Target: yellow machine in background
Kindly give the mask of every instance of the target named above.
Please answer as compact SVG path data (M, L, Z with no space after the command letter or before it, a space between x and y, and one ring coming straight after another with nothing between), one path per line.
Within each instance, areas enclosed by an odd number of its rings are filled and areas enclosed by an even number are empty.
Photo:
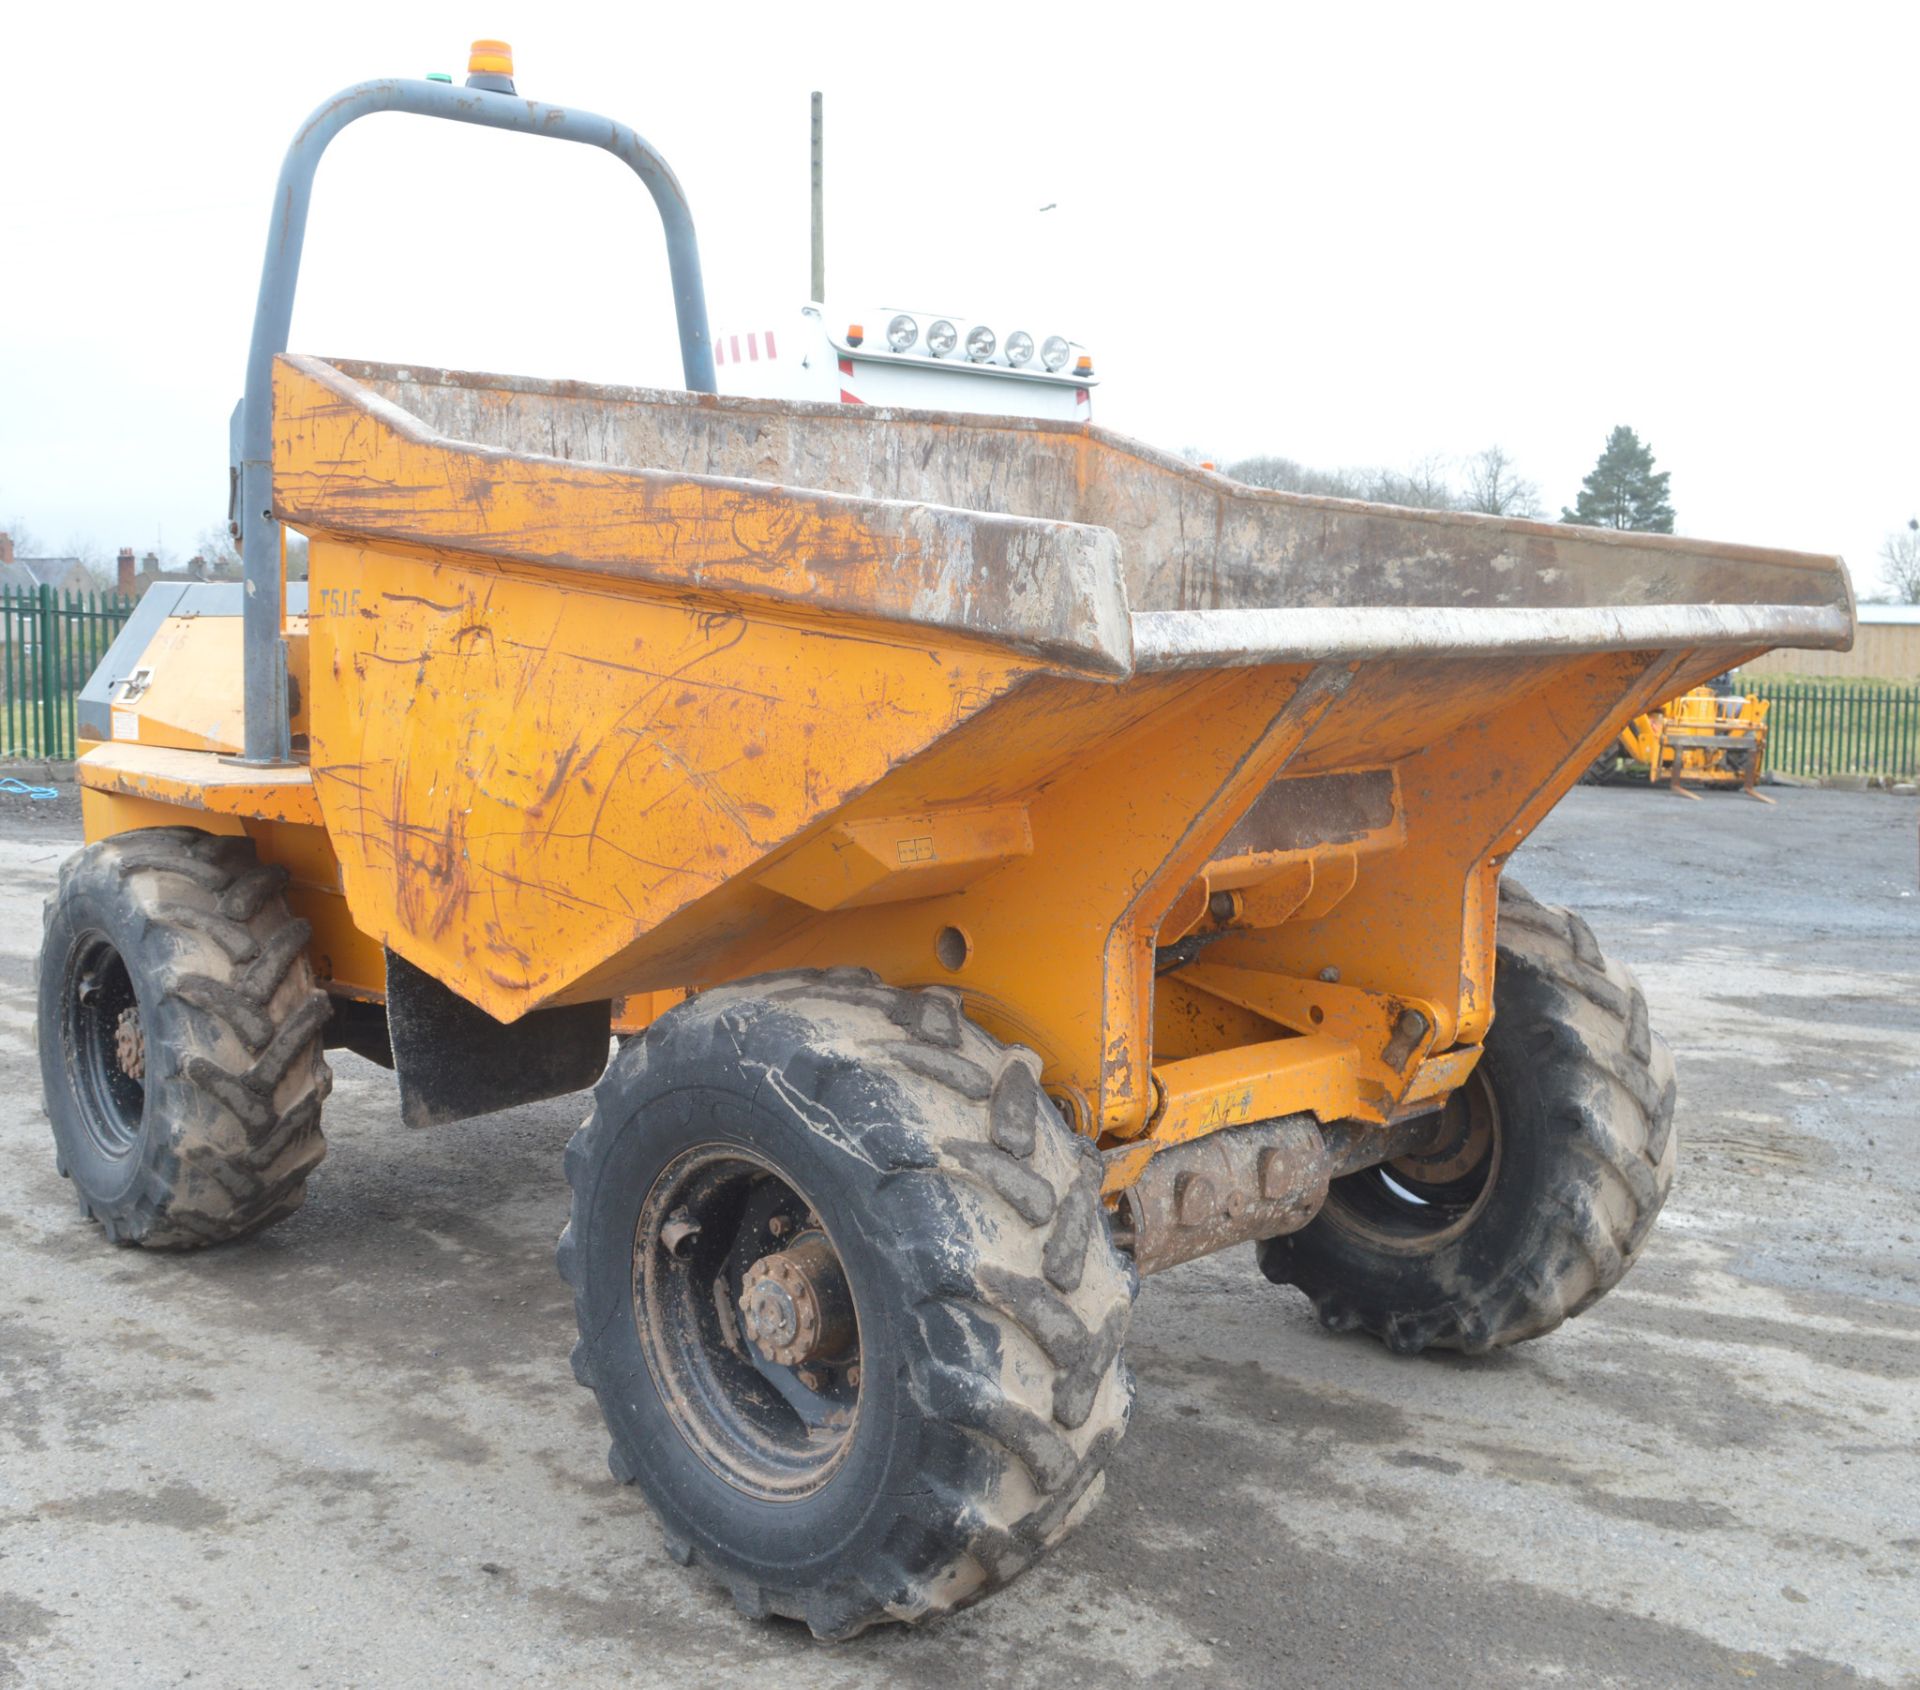
M1597 757L1590 774L1597 781L1613 772L1624 758L1645 765L1649 783L1666 785L1690 798L1689 785L1734 786L1765 802L1773 802L1755 789L1764 767L1769 701L1704 685L1693 689L1651 712L1634 716L1621 731L1617 744Z

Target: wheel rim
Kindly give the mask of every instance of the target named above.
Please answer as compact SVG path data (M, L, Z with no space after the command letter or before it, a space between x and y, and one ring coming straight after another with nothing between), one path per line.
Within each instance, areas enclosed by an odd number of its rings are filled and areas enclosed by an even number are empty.
M643 1203L633 1239L634 1310L641 1347L662 1402L685 1441L716 1475L747 1495L784 1502L814 1493L830 1480L851 1445L861 1394L859 1327L853 1295L837 1248L801 1188L777 1165L734 1146L704 1146L685 1152L659 1174Z
M1485 1207L1496 1184L1501 1157L1501 1112L1489 1079L1477 1069L1449 1100L1443 1115L1445 1129L1432 1150L1358 1171L1333 1182L1324 1212L1341 1228L1360 1235L1376 1248L1422 1255L1464 1233Z
M72 948L66 976L64 1042L66 1059L74 1078L84 1128L95 1149L116 1161L130 1154L139 1137L145 1108L146 1040L139 1005L128 970L119 953L102 933L87 933Z

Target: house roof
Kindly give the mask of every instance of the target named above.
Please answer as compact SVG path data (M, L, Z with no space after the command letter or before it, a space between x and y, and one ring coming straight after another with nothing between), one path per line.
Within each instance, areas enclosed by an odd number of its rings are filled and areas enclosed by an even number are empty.
M40 585L57 586L76 568L81 567L81 560L75 557L49 557L17 558L10 563L0 565L0 586L17 590L30 590Z

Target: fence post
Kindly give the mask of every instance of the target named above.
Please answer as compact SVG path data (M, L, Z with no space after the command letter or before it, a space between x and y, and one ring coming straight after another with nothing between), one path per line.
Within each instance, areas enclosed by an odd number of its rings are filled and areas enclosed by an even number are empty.
M57 608L60 625L60 642L57 654L60 671L56 725L56 753L71 755L68 723L72 702L72 693L77 684L73 679L75 667L73 642L75 626L69 594L61 594Z
M8 702L11 732L9 755L26 756L34 730L32 722L33 696L30 644L31 613L29 596L23 588L9 591L9 639L12 658Z
M53 736L55 687L53 642L55 626L53 589L47 583L40 583L37 595L37 673L39 697L39 736L41 757L50 757Z
M0 731L0 755L13 756L18 742L14 700L20 684L20 671L15 640L14 594L11 588L0 588Z

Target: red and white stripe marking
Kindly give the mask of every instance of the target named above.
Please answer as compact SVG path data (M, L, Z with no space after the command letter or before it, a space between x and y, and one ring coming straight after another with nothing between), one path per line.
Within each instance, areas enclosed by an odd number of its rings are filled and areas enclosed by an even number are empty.
M773 330L749 334L743 337L737 334L716 336L714 350L716 365L735 364L746 362L773 361L777 359L776 339Z

